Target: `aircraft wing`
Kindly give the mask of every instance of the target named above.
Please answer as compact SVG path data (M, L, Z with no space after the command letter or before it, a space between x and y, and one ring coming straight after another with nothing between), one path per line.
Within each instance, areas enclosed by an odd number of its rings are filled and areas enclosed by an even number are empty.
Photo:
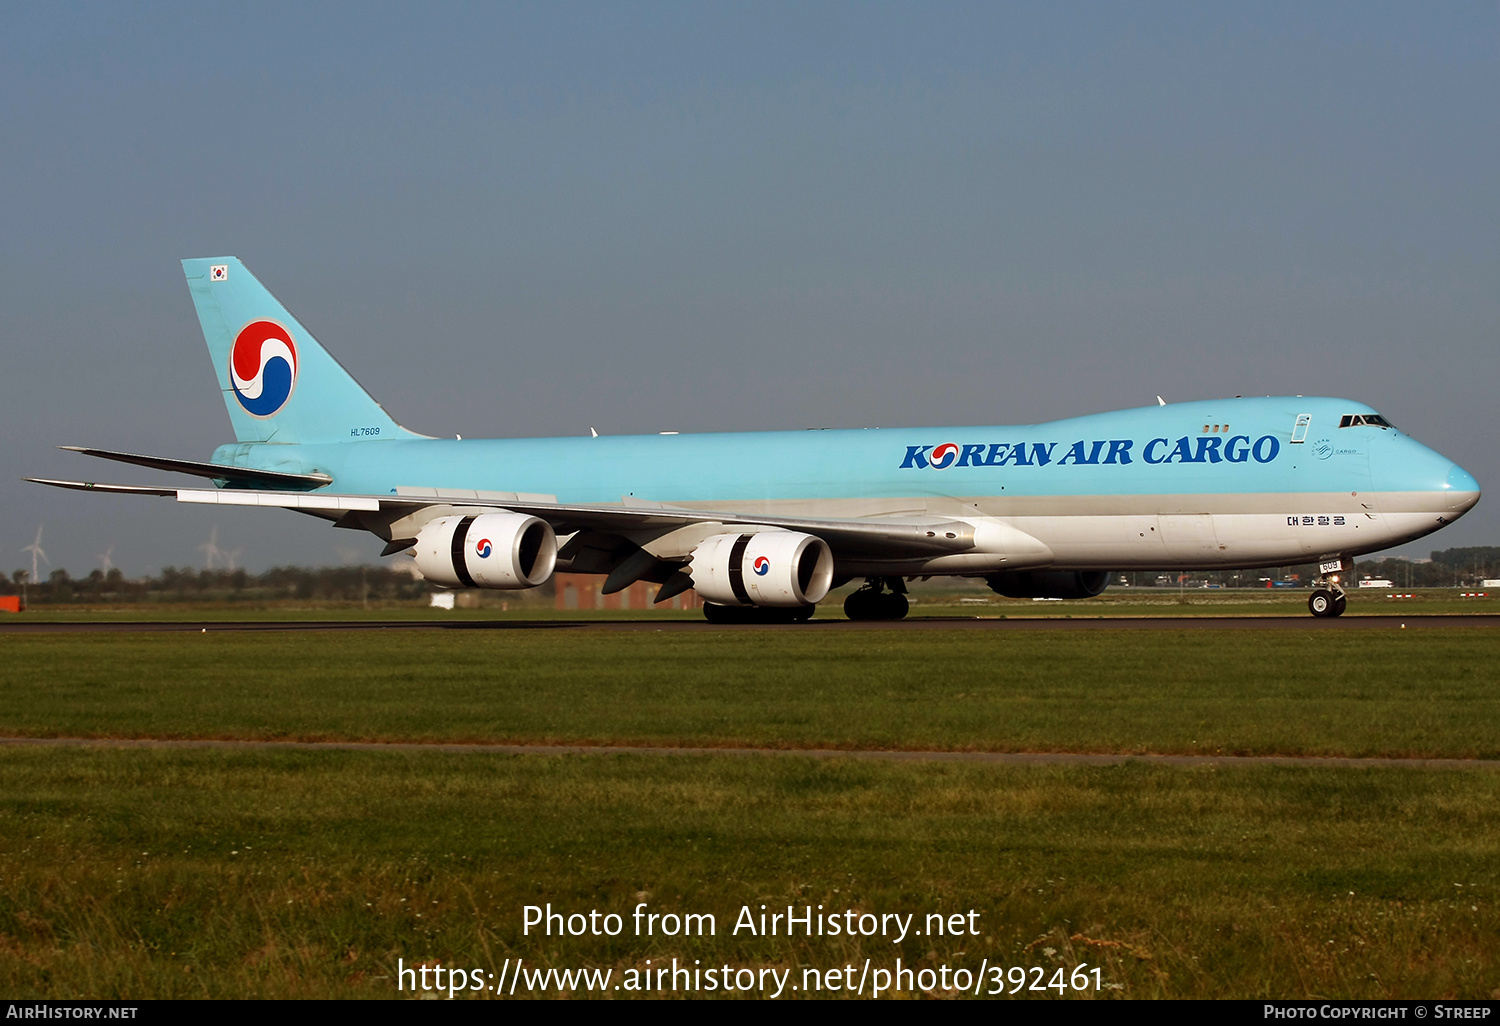
M928 517L885 517L826 519L746 514L730 510L704 510L665 506L651 508L605 505L596 506L441 497L436 500L419 500L425 504L496 507L545 519L560 535L587 528L614 533L633 530L683 527L692 524L717 524L730 528L742 526L773 527L815 534L841 554L933 555L966 551L974 546L974 527L966 522ZM398 498L395 504L415 502L412 498Z
M695 524L721 524L727 527L771 527L810 533L823 539L840 555L872 555L888 558L917 557L966 552L974 547L974 526L966 521L922 516L880 516L864 518L827 519L745 514L731 510L706 510L667 506L583 505L549 502L507 493L462 492L453 494L425 488L421 494L361 495L225 488L221 489L167 488L34 478L26 480L55 487L111 493L163 496L187 503L286 508L372 530L428 508L443 507L458 513L467 508L510 510L546 520L559 535L587 529L615 534L670 530Z

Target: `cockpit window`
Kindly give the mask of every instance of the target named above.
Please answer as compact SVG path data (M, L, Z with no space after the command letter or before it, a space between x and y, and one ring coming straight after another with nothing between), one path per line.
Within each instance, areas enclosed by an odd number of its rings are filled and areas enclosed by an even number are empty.
M1383 428L1390 428L1394 427L1383 416L1376 414L1364 414L1360 415L1345 415L1341 417L1339 428L1368 425Z

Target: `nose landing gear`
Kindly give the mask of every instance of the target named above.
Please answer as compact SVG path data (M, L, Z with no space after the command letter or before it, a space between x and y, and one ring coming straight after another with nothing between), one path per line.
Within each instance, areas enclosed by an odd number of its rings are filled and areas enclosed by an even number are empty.
M845 615L851 620L901 620L908 614L909 607L904 580L898 577L888 578L868 578L865 585L849 595L844 604Z
M1308 609L1314 617L1337 617L1344 613L1347 602L1346 593L1335 579L1320 579L1314 582L1314 589L1308 601Z
M1340 583L1340 573L1347 571L1353 571L1355 565L1351 557L1340 556L1335 559L1326 557L1318 564L1319 576L1313 580L1313 591L1308 600L1308 609L1314 617L1338 617L1345 612L1347 601L1345 590Z

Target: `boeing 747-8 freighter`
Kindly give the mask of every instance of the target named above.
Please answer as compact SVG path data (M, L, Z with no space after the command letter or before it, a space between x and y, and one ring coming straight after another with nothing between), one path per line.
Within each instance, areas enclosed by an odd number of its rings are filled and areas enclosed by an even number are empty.
M1006 596L1081 598L1100 594L1112 572L1131 569L1246 568L1315 562L1321 571L1308 604L1314 616L1338 616L1346 605L1340 581L1355 556L1419 538L1455 520L1478 502L1481 488L1469 472L1403 433L1365 404L1336 398L1266 397L1175 403L1028 425L491 440L436 439L399 426L235 257L185 260L183 267L237 438L201 462L80 448L82 453L208 479L210 487L160 487L45 480L62 487L174 497L181 502L287 508L377 535L388 555L410 550L425 578L451 588L523 589L539 586L557 570L605 575L605 593L645 580L658 583L657 602L695 588L711 621L804 620L833 587L863 578L844 608L855 619L896 619L907 614L906 580L933 575L975 576Z

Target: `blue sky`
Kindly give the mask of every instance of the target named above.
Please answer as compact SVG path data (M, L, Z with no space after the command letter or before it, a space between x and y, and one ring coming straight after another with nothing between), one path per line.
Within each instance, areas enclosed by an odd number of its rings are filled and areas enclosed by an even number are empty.
M266 4L10 5L0 10L0 309L4 309L0 403L0 568L18 567L39 522L52 563L86 574L109 545L127 573L198 564L211 527L246 566L373 561L380 543L289 514L234 513L44 490L18 482L24 474L143 480L50 448L64 442L204 458L231 434L177 260L226 253L239 255L401 422L426 433L489 436L1023 422L1168 400L1265 393L1338 394L1367 402L1492 485L1500 479L1492 419L1500 346L1500 6L1489 4ZM1500 542L1500 504L1488 498L1461 523L1407 550Z

